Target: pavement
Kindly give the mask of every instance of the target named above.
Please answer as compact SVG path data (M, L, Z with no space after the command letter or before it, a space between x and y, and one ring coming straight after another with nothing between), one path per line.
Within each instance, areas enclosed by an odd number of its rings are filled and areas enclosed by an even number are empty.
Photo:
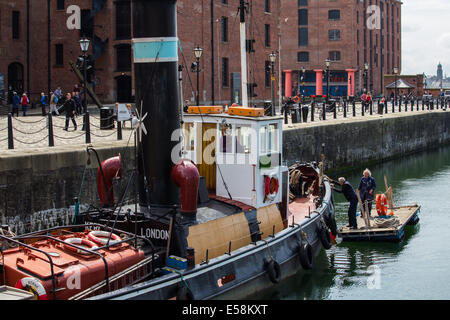
M14 141L14 149L8 149L7 115L0 115L0 149L3 155L17 155L18 152L30 153L34 152L45 153L76 148L83 149L86 147L85 136L85 132L81 130L83 121L82 115L75 118L78 126L76 132L71 121L69 123L69 131L63 131L65 124L65 115L57 116L53 116L54 143L55 147L49 147L47 117L43 116L40 108L28 110L26 118L22 116L22 112L19 112L19 117L13 117ZM398 106L395 107L395 113L392 113L392 106L390 102L388 105L388 114L380 115L376 113L377 105L374 104L372 116L368 110L362 117L361 108L361 103L356 103L356 116L353 118L352 106L348 105L347 117L344 118L343 106L338 106L335 120L333 116L333 112L326 112L326 120L322 120L321 114L323 109L320 106L315 108L314 122L311 122L310 108L306 123L298 123L292 124L292 120L289 115L289 123L283 125L283 130L289 130L303 127L307 127L327 125L335 125L347 122L380 120L384 118L401 117L433 112L449 112L441 109L427 110L422 111L422 105L420 103L418 112L415 104L413 112L409 104L407 113L403 104L401 113L398 110ZM88 109L90 114L91 132L91 143L94 147L98 145L111 146L119 146L134 145L134 140L130 122L126 121L126 128L122 128L122 140L117 140L117 125L112 129L100 129L100 111L96 105L89 105Z
M6 115L0 116L0 149L3 155L16 154L20 152L28 153L33 152L45 153L58 151L63 149L86 148L86 140L85 131L82 131L83 119L82 115L74 117L77 124L77 130L74 130L72 121L69 121L69 126L68 131L63 130L65 126L65 114L52 117L53 125L54 147L49 147L49 143L48 116L42 116L42 112L40 108L27 110L27 116L24 117L22 111L19 111L19 117L13 117L12 121L13 125L14 149L8 149L8 119ZM91 144L95 146L100 144L102 145L117 146L133 145L134 141L130 121L126 121L125 128L122 128L122 140L118 140L117 135L117 123L114 123L114 128L108 129L100 129L100 111L96 105L89 105L88 110L90 114L90 122Z

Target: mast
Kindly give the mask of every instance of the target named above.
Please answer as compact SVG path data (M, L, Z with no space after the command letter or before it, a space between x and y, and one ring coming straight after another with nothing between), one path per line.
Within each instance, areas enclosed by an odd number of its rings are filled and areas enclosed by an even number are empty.
M143 136L138 148L139 165L139 203L142 209L150 206L166 206L179 203L179 190L170 179L170 173L173 165L171 157L171 153L178 141L171 141L171 134L180 127L178 79L178 44L177 31L176 0L133 0L132 6L133 14L133 55L136 95L136 106L142 118L147 113L144 124L149 133ZM142 113L140 109L142 104Z
M247 81L247 72L246 49L246 33L245 14L248 4L244 0L240 0L239 13L240 11L240 41L241 63L241 85L242 107L248 107Z

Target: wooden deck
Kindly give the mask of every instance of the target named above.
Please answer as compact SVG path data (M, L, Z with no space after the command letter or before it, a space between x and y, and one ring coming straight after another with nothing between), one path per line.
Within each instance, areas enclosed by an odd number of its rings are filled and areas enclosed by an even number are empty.
M399 224L395 227L378 227L375 223L375 219L379 217L376 210L372 208L370 220L370 227L367 228L363 218L360 216L357 217L357 221L358 229L352 230L347 227L341 227L338 231L338 237L342 238L345 241L398 241L402 239L404 235L404 227L409 224L415 224L418 220L418 214L420 210L420 206L416 204L416 205L397 207L393 209L394 214L399 220Z

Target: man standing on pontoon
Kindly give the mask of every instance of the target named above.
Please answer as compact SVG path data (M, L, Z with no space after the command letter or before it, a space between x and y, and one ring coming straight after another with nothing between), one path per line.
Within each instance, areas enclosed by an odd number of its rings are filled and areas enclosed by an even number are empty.
M370 216L371 211L372 207L372 203L374 199L376 186L375 180L371 175L371 174L370 170L366 168L363 173L363 177L361 179L358 189L360 193L361 200L364 206L365 205L366 200L368 204L368 208L369 216Z

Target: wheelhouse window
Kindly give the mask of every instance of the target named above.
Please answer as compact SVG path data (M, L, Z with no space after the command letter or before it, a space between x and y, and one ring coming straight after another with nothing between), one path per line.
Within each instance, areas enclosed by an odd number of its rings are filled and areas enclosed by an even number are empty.
M269 144L268 149L270 152L277 152L279 151L278 138L278 133L279 135L278 128L278 124L271 124L269 125L268 136L268 140Z
M221 139L220 151L223 153L231 153L233 152L232 147L232 124L228 124L224 123L226 124L220 124L219 129L220 129Z
M194 123L190 123L186 122L184 125L185 146L186 151L194 151L195 147L195 127Z
M263 127L261 127L259 131L260 141L260 154L265 154L267 151L267 129L264 125Z
M237 126L236 129L236 153L243 153L247 154L251 153L251 128L247 126Z

